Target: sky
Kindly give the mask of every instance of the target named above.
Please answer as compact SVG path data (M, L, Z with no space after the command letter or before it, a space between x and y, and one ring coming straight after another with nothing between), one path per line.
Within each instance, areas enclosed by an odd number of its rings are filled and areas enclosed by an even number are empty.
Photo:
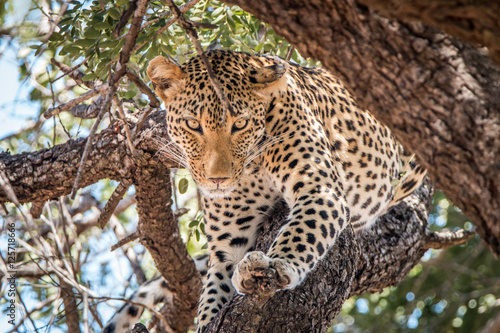
M15 43L8 44L7 37L0 39L0 71L2 79L0 81L0 140L7 135L17 132L26 126L27 120L32 119L36 120L39 110L39 103L29 103L27 96L31 88L29 82L22 84L19 81L19 74L16 53L18 50ZM30 5L30 0L17 0L12 2L15 7L13 13L7 16L5 26L8 26L22 19Z
M2 76L2 80L0 80L0 139L10 134L17 132L26 126L29 119L36 120L40 107L38 103L34 103L29 101L27 96L30 89L30 85L28 81L22 85L19 81L19 74L14 51L10 48L0 57L0 72ZM5 43L0 43L0 49L3 49Z

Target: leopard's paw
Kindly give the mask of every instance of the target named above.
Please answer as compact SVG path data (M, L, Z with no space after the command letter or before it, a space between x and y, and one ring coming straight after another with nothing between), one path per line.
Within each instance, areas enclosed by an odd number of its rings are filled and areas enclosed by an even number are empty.
M232 278L232 282L236 290L239 294L252 295L250 294L273 295L276 291L284 289L290 289L296 286L300 281L300 277L295 269L285 261L281 259L272 259L266 256L263 252L258 251L254 251L246 254L244 258L240 261L236 267Z

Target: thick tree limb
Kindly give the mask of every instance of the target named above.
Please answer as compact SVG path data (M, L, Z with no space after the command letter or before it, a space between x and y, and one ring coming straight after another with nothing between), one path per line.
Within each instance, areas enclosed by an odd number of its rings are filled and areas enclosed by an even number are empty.
M185 332L192 324L201 290L201 277L188 253L185 245L180 237L178 224L170 208L172 204L172 198L170 178L170 170L166 168L151 155L145 154L142 159L134 175L137 201L137 209L140 216L138 230L141 237L141 242L148 250L152 256L160 273L168 282L169 288L173 293L173 305L165 315L170 327L177 332Z
M386 19L351 0L290 0L286 1L266 0L251 1L237 0L226 0L225 2L238 5L273 26L278 33L288 39L302 54L322 61L323 65L338 75L355 94L359 102L393 130L403 144L418 155L420 161L428 170L436 184L476 225L477 231L492 252L500 254L500 134L500 69L483 52L447 35L436 29L418 24L407 25Z
M433 0L394 0L390 1L382 0L359 0L359 2L369 7L378 11L383 15L387 17L393 17L405 22L420 21L427 25L438 27L449 34L460 38L465 41L475 44L480 44L487 47L491 58L500 66L500 3L494 1L480 0L457 0L453 1Z
M64 144L30 153L25 153L14 155L7 153L0 153L0 170L4 170L6 176L9 180L20 203L50 200L70 193L84 147L87 139L70 140ZM125 170L129 170L135 162L128 152L123 124L114 124L96 135L95 142L86 164L86 171L79 186L82 188L107 178L119 181L126 176ZM149 151L156 153L159 147L156 138L168 138L164 124L164 111L153 112L137 135L136 144L143 153ZM165 167L175 167L174 163L163 158L159 154L154 157L163 162ZM6 202L10 201L4 192L0 190L0 202Z

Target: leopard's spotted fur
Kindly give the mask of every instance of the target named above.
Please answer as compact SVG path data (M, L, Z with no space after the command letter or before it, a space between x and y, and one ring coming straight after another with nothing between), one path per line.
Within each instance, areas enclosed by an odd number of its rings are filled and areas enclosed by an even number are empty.
M210 264L199 306L197 331L202 331L236 289L239 294L254 294L260 288L257 277L263 269L275 270L278 289L290 289L298 285L334 243L339 233L350 223L355 230L368 226L389 207L408 195L419 186L426 172L404 150L387 128L376 120L366 111L359 109L352 96L339 80L323 69L302 67L274 57L252 55L220 50L207 53L209 61L229 100L230 108L225 114L200 58L195 57L180 68L160 56L149 64L148 74L156 86L156 92L165 102L169 135L176 149L171 151L191 173L203 195L207 239L209 244ZM277 201L284 199L291 210L287 224L282 229L267 253L253 251L260 225Z

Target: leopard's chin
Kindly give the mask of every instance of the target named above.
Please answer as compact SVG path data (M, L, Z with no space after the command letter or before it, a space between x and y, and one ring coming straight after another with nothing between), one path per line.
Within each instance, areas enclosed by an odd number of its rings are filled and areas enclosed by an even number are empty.
M221 198L225 197L230 196L233 191L234 191L235 187L223 188L208 188L203 186L199 186L199 188L202 194L211 198Z

